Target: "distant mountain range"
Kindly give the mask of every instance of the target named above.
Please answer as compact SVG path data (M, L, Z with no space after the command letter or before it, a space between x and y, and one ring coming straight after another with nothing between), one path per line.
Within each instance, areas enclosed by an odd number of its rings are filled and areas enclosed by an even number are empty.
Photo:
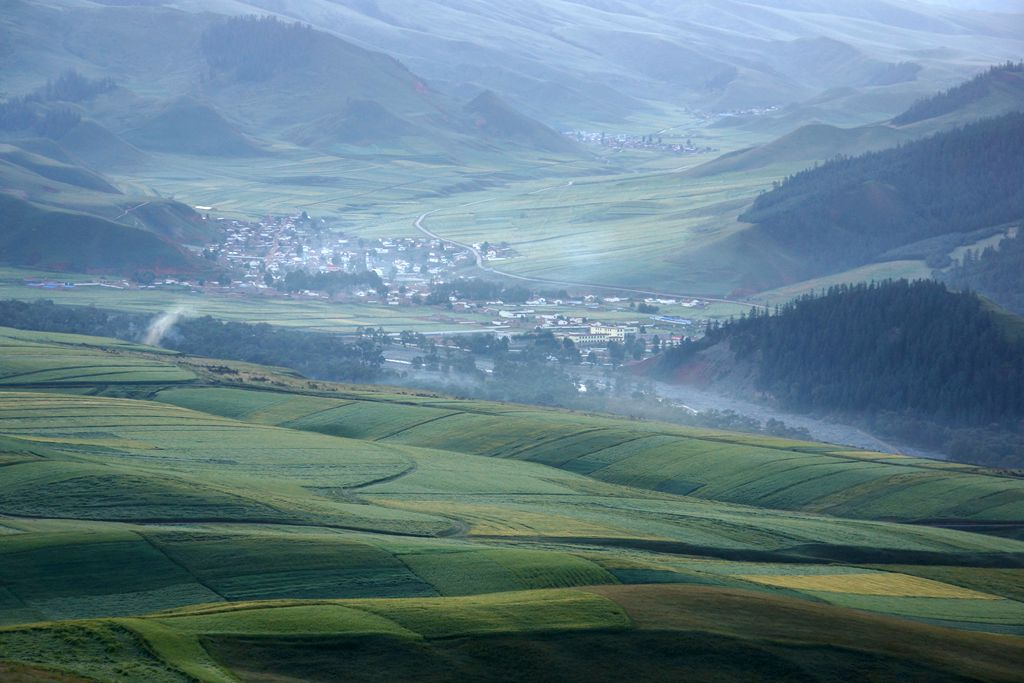
M15 111L0 120L6 134L16 134L27 116L37 132L46 123L45 137L63 137L82 120L90 127L90 135L123 148L125 142L143 151L208 156L257 156L280 141L323 148L381 146L397 151L431 149L444 152L501 145L531 151L581 155L582 149L491 95L487 103L501 119L517 118L517 125L477 126L478 114L464 109L465 102L444 94L391 56L369 50L313 28L268 17L233 17L204 13L189 13L163 6L39 5L14 1L0 28L9 39L8 50L18 62L17 72L4 78L3 87L23 98L15 102L30 112ZM75 88L53 88L54 79L70 82Z
M726 0L696 3L671 0L494 0L421 0L412 8L406 0L223 0L177 0L175 6L233 13L259 12L297 19L366 47L391 53L441 91L464 99L489 89L516 107L549 124L613 123L628 114L669 103L719 111L820 100L809 115L829 115L828 123L850 123L891 116L917 98L972 74L982 65L1021 57L1022 15L1008 16L918 3L889 0Z

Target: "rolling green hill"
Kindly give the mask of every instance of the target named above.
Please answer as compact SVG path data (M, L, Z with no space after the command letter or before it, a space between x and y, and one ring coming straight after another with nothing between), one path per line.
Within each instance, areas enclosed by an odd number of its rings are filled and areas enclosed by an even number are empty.
M763 680L831 680L854 670L954 680L967 673L980 680L1011 680L1022 658L1024 542L921 523L931 516L978 531L1021 524L1024 508L1020 480L964 466L565 412L468 401L395 389L330 385L256 366L195 358L102 338L5 330L0 369L0 676L218 681L287 677L305 680L422 675L502 679L527 658L537 670L569 679L682 673L704 681L752 674ZM902 510L919 524L878 521Z
M130 273L139 270L167 273L184 273L201 271L207 267L176 244L149 231L130 227L90 214L47 207L0 193L0 210L4 216L0 235L0 260L9 265L28 266L52 271Z
M852 158L838 158L819 167L798 173L759 197L739 219L757 226L740 238L773 242L802 260L804 278L839 271L873 262L905 257L900 250L916 243L929 252L929 240L941 238L932 248L938 256L945 256L952 248L999 231L1000 226L1024 217L1024 169L1018 161L1024 152L1024 114L1019 113L980 122L893 149Z
M494 141L514 143L529 148L564 154L581 153L580 149L564 136L512 109L492 92L486 90L464 106L464 110L472 117L472 126Z
M824 161L839 155L855 155L896 146L909 138L892 127L879 125L854 128L843 128L822 124L804 126L767 144L726 154L712 161L701 165L688 173L696 177L705 177L719 174L752 171L775 165L803 162Z
M219 156L251 156L259 152L258 147L234 126L208 105L185 98L170 103L161 111L124 134L129 141L142 149L189 154Z

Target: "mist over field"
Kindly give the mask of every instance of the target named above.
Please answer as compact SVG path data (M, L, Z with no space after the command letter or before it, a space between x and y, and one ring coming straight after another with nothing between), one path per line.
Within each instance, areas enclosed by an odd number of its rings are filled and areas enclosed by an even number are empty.
M0 11L0 681L794 681L1018 681L1024 662L1024 4L1014 0L202 0L7 0Z

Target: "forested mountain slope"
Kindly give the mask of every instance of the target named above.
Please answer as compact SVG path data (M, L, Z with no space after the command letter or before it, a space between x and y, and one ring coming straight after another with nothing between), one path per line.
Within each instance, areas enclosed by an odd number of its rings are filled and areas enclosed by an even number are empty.
M921 244L923 249L940 255L963 243L975 242L979 233L994 234L998 227L1024 216L1024 113L1016 113L974 124L895 148L852 158L838 158L790 177L757 199L739 219L755 225L746 238L774 243L801 262L804 277L840 271L875 261L904 257L898 250L941 237L934 245Z
M945 271L937 271L937 275L951 286L960 289L972 289L1020 315L1024 315L1024 239L1018 226L1015 236L1001 241L995 246L988 247L983 250L968 250L963 257Z
M965 443L967 431L1002 424L1006 433L1015 433L1024 414L1024 343L1007 329L1006 322L972 294L950 292L939 283L898 281L878 284L834 287L822 296L808 295L786 305L770 316L766 311L711 329L705 338L667 351L658 370L664 376L692 374L712 348L728 349L735 364L746 367L754 390L789 408L801 411L860 416L891 432L956 451L956 456L1007 465L1024 465L1024 443L1004 439L999 443Z

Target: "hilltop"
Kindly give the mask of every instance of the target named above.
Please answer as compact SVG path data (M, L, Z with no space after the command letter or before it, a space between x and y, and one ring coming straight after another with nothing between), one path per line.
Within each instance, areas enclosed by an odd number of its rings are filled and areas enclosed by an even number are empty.
M580 149L566 137L511 108L491 91L485 91L464 106L464 111L471 116L473 127L492 141L509 142L525 147L557 153L568 154L581 153Z

